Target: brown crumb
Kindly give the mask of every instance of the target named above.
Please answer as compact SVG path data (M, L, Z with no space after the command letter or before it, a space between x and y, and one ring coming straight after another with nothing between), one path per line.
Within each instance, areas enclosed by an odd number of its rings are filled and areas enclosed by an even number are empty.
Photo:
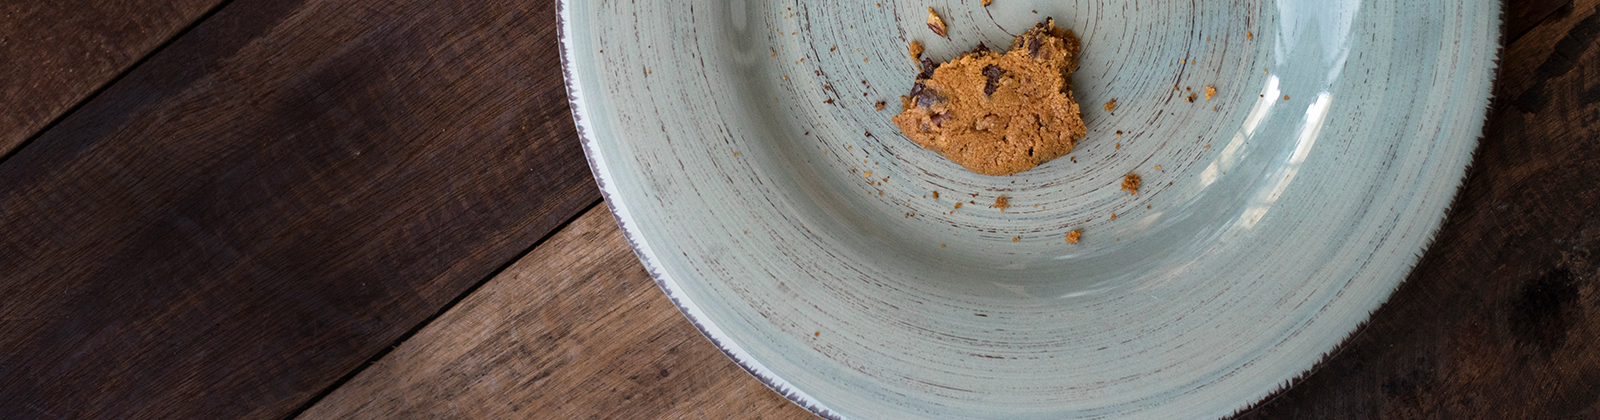
M1020 240L1020 236L1017 236L1012 239L1013 242L1019 242Z
M909 42L909 55L914 63L920 62L919 61L926 48L919 42L914 40Z
M1125 176L1121 184L1121 190L1128 191L1135 195L1138 194L1138 190L1141 180L1140 176L1130 173Z
M981 2L981 6L987 7L988 6L992 3L992 0L982 0Z
M1104 109L1107 111L1114 111L1117 105L1115 97L1108 102L1104 104Z
M871 171L866 171L863 175L863 177L867 177L870 178L872 173ZM1136 183L1135 185L1137 185L1137 180Z
M1213 86L1206 86L1204 89L1205 95L1205 99L1208 101L1217 94L1217 89Z
M994 208L998 208L1002 213L1006 209L1010 207L1008 203L1008 197L1004 196L1000 196L996 198L996 199L994 204L989 207Z
M1158 171L1162 169L1162 166L1160 165L1155 165L1154 168L1154 170L1158 170Z
M1289 100L1290 98L1290 96L1288 95L1284 95L1283 100Z
M1123 131L1119 130L1117 130L1115 134L1119 139L1123 134Z
M1070 161L1074 163L1077 163L1076 157L1074 155L1073 157L1069 157Z
M875 109L880 111L884 109L886 105L886 102L882 101L880 101L875 104Z
M820 331L818 331L814 333L814 337L820 336Z
M834 99L830 98L822 102L825 104L833 104L835 103Z
M939 199L940 196L938 191L934 190L936 191L932 191L932 195L933 199Z
M1196 100L1197 96L1195 93L1191 93L1185 98L1187 102L1193 103Z
M837 49L837 45L834 45L830 47L830 52L835 51Z
M955 209L958 209L962 207L963 203L960 202L956 202L954 206Z
M1247 35L1246 33L1247 39L1253 40L1253 32L1247 31Z
M1072 244L1078 244L1083 232L1079 230L1074 230L1067 233L1065 237L1066 242Z
M1121 143L1116 143L1115 146L1115 150L1120 150Z
M940 247L942 248L946 247L946 244L941 244Z
M1115 213L1112 213L1110 216L1110 220L1116 220L1117 217Z
M947 25L934 10L933 8L929 7L928 10L927 26L936 34L942 37L947 37Z

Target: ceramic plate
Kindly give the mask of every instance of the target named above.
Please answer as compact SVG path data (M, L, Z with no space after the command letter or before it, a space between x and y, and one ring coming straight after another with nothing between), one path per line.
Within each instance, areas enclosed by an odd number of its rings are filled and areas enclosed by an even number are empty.
M1499 39L1501 4L1490 0L1356 1L1001 0L852 2L639 0L626 2L562 0L562 52L573 111L593 172L614 214L649 272L689 319L739 365L792 401L825 418L1218 418L1246 407L1291 382L1339 344L1397 287L1437 229L1467 167L1486 113ZM890 122L915 73L906 42L926 43L928 56L941 62L980 43L998 47L1047 17L1082 36L1081 66L1071 80L1090 132L1070 155L1013 176L978 176L908 141ZM949 22L949 38L935 36L924 24L930 6ZM1137 196L1119 190L1120 179L1131 172L1145 179ZM1081 244L1064 240L1072 230L1082 231ZM1002 195L1011 208L990 207Z

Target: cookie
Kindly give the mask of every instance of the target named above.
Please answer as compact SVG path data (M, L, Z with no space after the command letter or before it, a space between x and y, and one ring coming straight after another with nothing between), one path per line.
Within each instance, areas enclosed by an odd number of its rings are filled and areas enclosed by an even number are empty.
M1076 69L1079 41L1071 32L1055 26L1052 20L1047 20L1014 39L1009 50L1001 54L982 46L941 65L925 58L910 93L902 98L902 112L892 119L906 137L922 147L938 153L972 172L988 175L1009 175L1025 171L1069 153L1086 133L1078 105L1071 96L1069 76Z

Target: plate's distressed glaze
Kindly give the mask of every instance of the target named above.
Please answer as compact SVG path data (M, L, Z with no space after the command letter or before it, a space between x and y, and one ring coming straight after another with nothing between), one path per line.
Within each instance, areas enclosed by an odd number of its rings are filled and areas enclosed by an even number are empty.
M1436 229L1469 162L1487 107L1499 36L1501 5L1497 0L1355 1L997 0L985 9L978 0L919 2L688 1L676 0L592 1L561 1L563 57L573 109L595 176L640 257L668 295L704 333L742 366L791 400L827 418L1216 418L1257 401L1310 367L1352 331L1397 285ZM982 42L998 47L1048 15L1083 38L1082 66L1072 79L1091 133L1070 156L1008 178L975 175L909 142L889 123L914 71L905 43L919 39L937 61ZM950 39L936 38L923 24L930 5L950 24ZM1128 172L1144 176L1139 195L1123 194L1117 183ZM1004 213L989 206L998 195L1010 198ZM1082 244L1065 243L1069 230L1083 230ZM1206 101L1205 85L1220 92ZM1115 97L1114 113L1100 106Z

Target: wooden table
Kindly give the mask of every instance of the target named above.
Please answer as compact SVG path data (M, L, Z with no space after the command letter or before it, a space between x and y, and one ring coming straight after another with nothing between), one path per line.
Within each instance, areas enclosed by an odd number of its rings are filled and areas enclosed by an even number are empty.
M601 202L577 143L558 66L552 4L543 1L285 0L61 0L0 3L0 418L804 418L810 416L737 368L680 316L640 266ZM1600 0L1510 0L1494 105L1475 162L1439 237L1389 303L1316 369L1241 418L1600 418L1600 87Z

